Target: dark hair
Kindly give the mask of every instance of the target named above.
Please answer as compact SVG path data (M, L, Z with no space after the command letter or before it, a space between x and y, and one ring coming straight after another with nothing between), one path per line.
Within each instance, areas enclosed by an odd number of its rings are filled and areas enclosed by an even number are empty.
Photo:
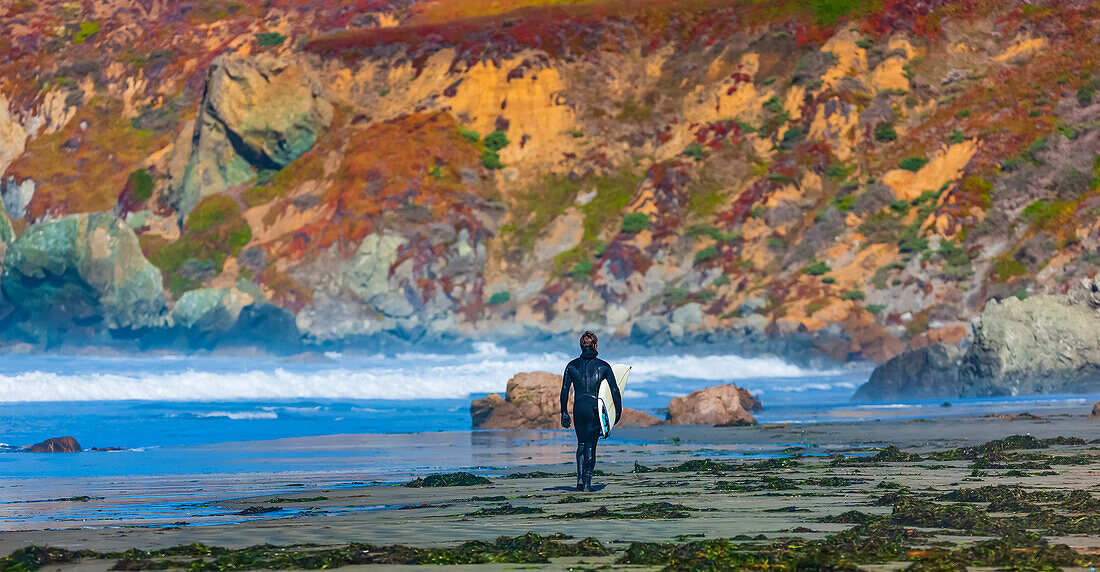
M598 341L596 334L590 331L585 331L580 338L580 345L582 349L595 347Z

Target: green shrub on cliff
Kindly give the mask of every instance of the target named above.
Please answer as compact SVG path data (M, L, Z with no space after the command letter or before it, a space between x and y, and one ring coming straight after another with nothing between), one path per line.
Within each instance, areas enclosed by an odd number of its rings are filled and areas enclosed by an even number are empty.
M824 261L818 261L805 269L804 272L812 276L820 276L832 270Z
M694 260L697 263L704 262L716 258L718 254L717 246L713 245L710 245L695 253Z
M223 195L213 195L202 200L187 217L181 236L176 242L168 244L151 253L148 260L163 271L169 289L176 294L200 287L203 281L219 274L227 257L237 254L251 239L251 229L240 213L237 203L230 197Z
M99 24L93 21L91 22L80 22L78 30L72 39L72 44L80 44L84 42L99 31Z
M891 142L897 139L897 133L892 123L884 122L877 125L874 131L874 137L876 141L883 142Z
M487 135L483 138L484 149L481 156L481 162L484 167L491 170L497 170L506 166L500 161L499 152L511 143L504 132L499 129Z
M1016 276L1027 275L1027 268L1023 263L1011 257L1003 257L998 259L994 266L994 272L1000 282L1006 282Z
M899 168L913 172L917 172L927 164L927 159L920 157L907 157L899 163Z
M636 233L648 229L650 222L649 216L642 213L629 213L624 216L621 227L622 232Z
M276 47L282 45L286 39L286 36L276 32L264 32L256 35L257 43L260 47L268 48L269 47Z
M582 280L587 278L591 274L594 269L594 265L592 261L588 260L581 260L574 265L571 271L572 276L576 280Z
M142 168L134 171L129 175L128 182L131 190L135 199L141 202L145 202L151 198L154 185L154 181L147 169Z
M846 292L842 296L842 300L856 301L860 301L865 300L866 296L864 292L860 290L851 290Z

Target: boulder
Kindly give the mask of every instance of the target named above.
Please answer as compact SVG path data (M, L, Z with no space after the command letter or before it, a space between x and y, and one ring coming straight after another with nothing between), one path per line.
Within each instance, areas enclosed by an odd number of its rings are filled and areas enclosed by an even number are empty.
M757 422L750 412L753 408L760 409L760 404L748 391L731 384L710 387L692 392L688 396L675 398L669 403L667 425L707 425L718 426L751 425Z
M508 381L505 396L494 393L485 398L473 401L470 407L473 429L560 429L560 404L561 376L545 372L518 373ZM661 422L656 417L624 406L622 418L617 427L653 426ZM572 397L570 397L570 411L572 407Z
M38 326L102 326L114 330L138 330L164 324L168 315L160 271L146 260L133 231L108 212L71 215L33 225L8 245L3 265L2 290L9 302L27 312Z
M957 397L959 392L959 364L963 352L953 345L936 344L900 354L874 369L868 382L859 387L851 400L856 401L871 401L893 399L901 397L912 398L948 398Z
M78 442L72 436L64 436L66 437L52 438L48 439L40 443L33 445L29 448L29 452L42 453L70 453L81 452L82 448Z
M1100 418L1100 401L1094 404L1091 414L1088 416L1091 418Z
M867 383L858 390L854 398L859 400L916 397L938 398L999 396L1053 393L1094 393L1100 390L1100 280L1085 278L1065 295L1038 295L1021 300L1015 297L988 302L974 328L973 338L964 355L957 356L951 344L934 344L902 355L876 369Z
M267 56L247 57L234 54L219 56L211 65L191 157L175 201L178 209L186 213L202 198L250 180L256 171L281 169L308 151L332 120L334 107L322 94L321 85L308 69L294 60Z
M1097 306L1099 285L1096 279L1084 279L1066 295L1033 296L1023 300L1011 297L999 302L991 301L987 304L975 329L972 343L960 367L959 396L971 397L1049 393L1093 393L1100 390L1100 311Z

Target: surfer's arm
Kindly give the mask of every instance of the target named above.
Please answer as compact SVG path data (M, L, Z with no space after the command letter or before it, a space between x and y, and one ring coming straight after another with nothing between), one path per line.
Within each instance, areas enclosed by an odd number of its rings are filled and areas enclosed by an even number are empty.
M622 412L622 399L619 387L613 369L608 364L607 369L607 379L609 387L611 391L614 404L616 411L616 417L617 419L621 418Z
M568 400L571 381L568 365L563 374L562 388L560 395L560 410L562 415L564 416L568 414L567 407L568 409Z

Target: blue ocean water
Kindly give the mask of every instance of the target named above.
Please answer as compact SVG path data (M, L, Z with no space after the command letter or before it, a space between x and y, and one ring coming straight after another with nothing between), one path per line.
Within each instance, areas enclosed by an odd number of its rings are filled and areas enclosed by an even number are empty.
M428 472L467 469L499 475L515 467L568 462L574 444L572 431L470 431L469 403L473 399L504 390L509 377L521 371L559 371L572 356L570 352L516 352L486 343L455 351L393 355L331 354L286 359L226 357L131 356L5 356L0 362L0 529L126 525L160 526L186 518L190 524L229 522L229 516L209 509L204 500L312 488L399 481ZM1097 396L1053 396L955 400L946 408L939 400L851 404L851 394L870 375L867 369L816 371L801 368L774 357L747 358L730 355L607 355L605 359L634 366L624 398L626 405L661 416L669 399L720 383L735 383L760 397L766 409L755 417L763 424L912 418L962 414L1052 410L1072 406L1087 407ZM50 437L73 435L86 448L122 448L118 451L88 451L73 456L26 453L22 448ZM601 450L612 458L628 459L644 448L647 455L684 455L676 446L662 452L657 444L625 440L613 434ZM706 448L711 456L769 455L776 451L729 443ZM92 501L65 501L71 496L90 496Z

